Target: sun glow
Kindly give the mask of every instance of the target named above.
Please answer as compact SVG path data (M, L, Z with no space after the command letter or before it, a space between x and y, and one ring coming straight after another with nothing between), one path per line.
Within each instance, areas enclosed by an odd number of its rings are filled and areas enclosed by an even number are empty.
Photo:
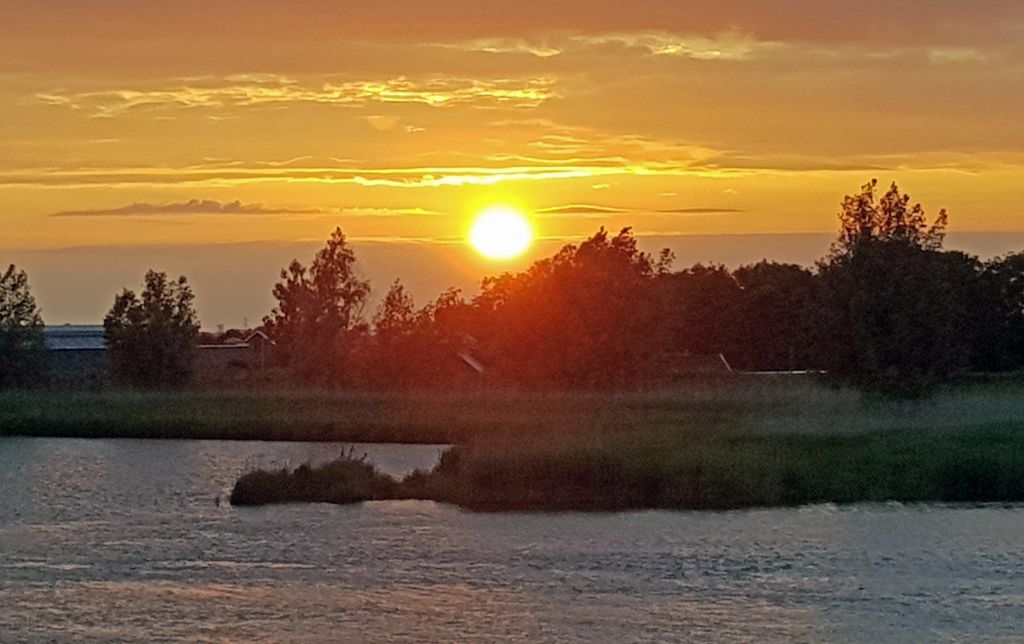
M472 225L469 235L469 241L473 248L482 255L494 260L509 259L520 255L532 244L533 232L528 218L519 210L506 206L495 206L486 209L477 216Z

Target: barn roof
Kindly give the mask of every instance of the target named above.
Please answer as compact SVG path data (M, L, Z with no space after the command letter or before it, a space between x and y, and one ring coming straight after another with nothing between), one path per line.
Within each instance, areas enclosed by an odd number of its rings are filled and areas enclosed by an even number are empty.
M98 325L61 325L63 326L44 327L43 334L45 345L48 350L55 351L94 350L106 350L106 344L103 327Z

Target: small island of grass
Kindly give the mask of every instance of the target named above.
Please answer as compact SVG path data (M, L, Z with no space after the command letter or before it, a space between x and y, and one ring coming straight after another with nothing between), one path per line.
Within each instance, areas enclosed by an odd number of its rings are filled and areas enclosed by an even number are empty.
M416 472L400 480L384 475L349 452L327 465L272 472L254 471L239 478L230 500L237 505L300 502L346 503L390 499L420 499L451 503L467 509L490 511L624 510L649 508L707 510L828 503L887 502L1024 502L1024 435L1014 427L997 425L943 432L912 430L879 432L854 436L768 436L702 433L639 435L630 432L603 436L492 440L455 446L446 451L434 469Z

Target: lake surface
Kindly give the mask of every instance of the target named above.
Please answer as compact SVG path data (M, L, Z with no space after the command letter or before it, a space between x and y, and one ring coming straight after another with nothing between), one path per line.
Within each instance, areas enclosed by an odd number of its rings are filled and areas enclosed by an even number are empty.
M343 448L341 444L0 438L0 641L633 641L1020 641L1024 631L1024 509L878 506L817 507L720 513L640 512L609 514L476 514L429 502L380 502L348 506L318 505L234 509L225 502L235 477L251 467L329 460ZM359 445L384 470L398 475L436 462L439 446Z

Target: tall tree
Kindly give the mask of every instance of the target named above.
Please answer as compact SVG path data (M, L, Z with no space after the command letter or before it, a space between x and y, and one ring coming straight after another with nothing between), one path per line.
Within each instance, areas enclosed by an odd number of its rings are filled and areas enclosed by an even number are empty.
M820 300L817 276L809 270L796 265L763 261L757 264L738 268L733 275L741 291L734 317L722 321L730 337L728 350L724 351L734 366L755 370L787 370L820 368L819 347L819 318Z
M370 283L356 275L356 256L341 229L337 227L308 269L296 260L281 272L281 281L272 289L278 305L264 320L265 329L277 343L283 359L304 378L325 383L334 381L343 376L345 358L351 347L349 342L352 332L363 327L362 312L370 293Z
M483 353L508 378L531 384L555 383L572 386L606 386L636 383L654 349L653 325L658 312L651 305L650 290L657 268L650 255L639 250L629 227L612 236L603 228L581 244L564 246L555 256L536 262L523 273L486 279L473 305L478 318L477 327Z
M416 319L415 301L398 278L390 286L388 291L374 316L373 325L378 335L395 335L407 333L411 330Z
M993 259L985 264L980 281L980 286L975 295L976 320L974 325L976 344L975 367L985 371L1015 369L1024 366L1024 253L1017 253Z
M128 288L115 297L114 303L104 320L105 335L111 358L112 373L116 381L130 385L150 388L182 386L191 379L193 351L200 327L193 304L194 295L184 275L171 281L165 273L151 270L146 273L141 298Z
M733 275L723 266L707 266L697 264L688 269L659 276L658 285L663 301L664 312L651 332L664 331L667 336L667 348L674 352L696 354L729 354L733 340L733 324L741 289Z
M822 357L834 377L887 393L921 392L926 385L945 379L969 367L972 348L972 303L981 267L976 259L960 253L941 251L947 217L944 209L933 224L928 225L921 205L910 206L909 196L900 194L895 184L879 201L874 196L875 180L865 185L860 194L844 198L840 234L830 257L819 266L824 296Z
M844 197L839 215L840 225L839 237L833 245L831 253L833 258L853 254L861 243L873 241L884 241L901 243L924 250L941 250L949 217L945 209L941 210L933 223L929 225L923 207L918 203L912 205L909 195L901 194L895 181L881 198L877 197L877 179L873 179L862 186L860 193Z
M43 379L44 352L43 321L36 303L30 291L27 274L12 264L0 274L0 387L30 384Z

